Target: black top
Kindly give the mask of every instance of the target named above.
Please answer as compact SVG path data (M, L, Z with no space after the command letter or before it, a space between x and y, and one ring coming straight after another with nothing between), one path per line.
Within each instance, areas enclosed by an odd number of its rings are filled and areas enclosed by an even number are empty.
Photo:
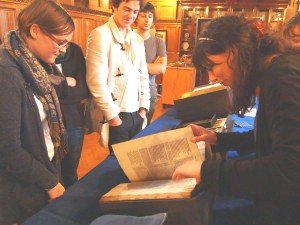
M298 213L300 209L300 68L299 64L300 60L300 55L287 55L276 58L262 77L261 86L261 92L259 98L259 104L256 119L256 138L254 132L238 133L218 134L218 144L215 149L217 151L226 151L233 148L242 151L255 151L257 158L253 160L236 160L223 162L219 161L205 161L202 166L202 182L206 190L221 194L253 199L257 210L255 218L257 224L281 224L300 224L300 214Z
M48 156L43 130L38 108L36 104L31 86L23 77L21 69L7 51L1 47L0 50L0 213L0 224L11 224L21 220L31 215L42 208L48 202L48 196L45 190L53 188L58 182L60 175L55 159L51 162ZM23 211L15 216L14 212Z
M85 60L84 56L80 47L74 43L70 43L70 45L67 50L66 57L61 63L62 69L62 73L67 77L72 77L76 79L76 87L66 87L67 90L62 90L58 87L55 88L58 94L61 106L62 113L64 118L64 123L67 128L72 127L83 126L84 122L84 116L83 118L84 110L84 105L80 102L88 97L89 93L86 82L86 67Z

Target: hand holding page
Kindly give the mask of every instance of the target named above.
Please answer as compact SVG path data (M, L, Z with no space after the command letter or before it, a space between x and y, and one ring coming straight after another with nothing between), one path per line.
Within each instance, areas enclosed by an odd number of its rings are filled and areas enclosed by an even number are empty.
M204 155L201 155L196 143L190 141L193 136L194 136L191 127L185 127L187 128L178 129L159 133L128 141L113 145L114 152L122 168L130 181L140 181L153 180L170 179L176 167L177 167L187 160L204 160Z

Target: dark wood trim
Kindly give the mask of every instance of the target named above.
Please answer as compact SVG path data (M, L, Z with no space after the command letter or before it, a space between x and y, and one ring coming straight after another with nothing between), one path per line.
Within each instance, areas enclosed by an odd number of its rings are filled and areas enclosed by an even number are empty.
M181 20L159 20L155 21L155 24L160 24L167 23L171 24L169 23L180 24L181 22Z
M65 4L62 4L63 6L66 10L70 10L78 12L91 14L96 15L105 16L109 17L113 14L112 13L104 12L96 10L90 9L85 7L73 6Z
M207 6L211 7L215 7L219 6L224 7L222 6L228 7L230 6L234 8L255 8L253 7L262 8L271 8L275 9L284 7L285 9L289 3L289 0L243 0L245 1L237 0L208 0L179 0L177 4L182 6L197 7L195 6L203 7Z
M3 2L10 2L23 3L28 3L32 0L7 0Z

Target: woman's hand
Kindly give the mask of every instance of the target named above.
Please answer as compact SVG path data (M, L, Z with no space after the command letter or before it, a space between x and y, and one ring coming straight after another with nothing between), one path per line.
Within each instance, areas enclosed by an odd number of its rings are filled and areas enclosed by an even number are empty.
M120 126L122 123L122 121L120 117L118 116L117 116L112 119L108 121L110 127L111 126Z
M139 113L142 118L146 118L147 111L145 109L141 108L138 113Z
M194 161L188 161L178 167L177 167L172 176L172 179L175 180L179 180L185 178L195 178L198 184L199 183L200 183L201 174L201 170L202 162L196 161L192 160Z
M49 197L49 201L52 201L61 196L62 196L65 191L65 189L60 182L55 186L55 187L49 190L47 190L47 191Z
M191 127L193 132L194 136L191 141L194 142L204 141L209 143L212 144L217 144L217 138L216 133L210 130L208 130L203 127L192 124L190 124L189 127Z
M76 85L76 79L72 77L66 77L66 80L69 87L75 87Z

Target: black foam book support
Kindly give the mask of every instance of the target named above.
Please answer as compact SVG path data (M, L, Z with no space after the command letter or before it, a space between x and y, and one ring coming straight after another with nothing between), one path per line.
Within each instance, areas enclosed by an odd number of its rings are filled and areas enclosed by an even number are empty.
M186 123L203 120L211 120L216 113L216 117L218 118L226 116L231 113L231 106L228 92L226 89L222 89L208 93L201 94L176 100L175 101L175 108L177 113L177 117Z

